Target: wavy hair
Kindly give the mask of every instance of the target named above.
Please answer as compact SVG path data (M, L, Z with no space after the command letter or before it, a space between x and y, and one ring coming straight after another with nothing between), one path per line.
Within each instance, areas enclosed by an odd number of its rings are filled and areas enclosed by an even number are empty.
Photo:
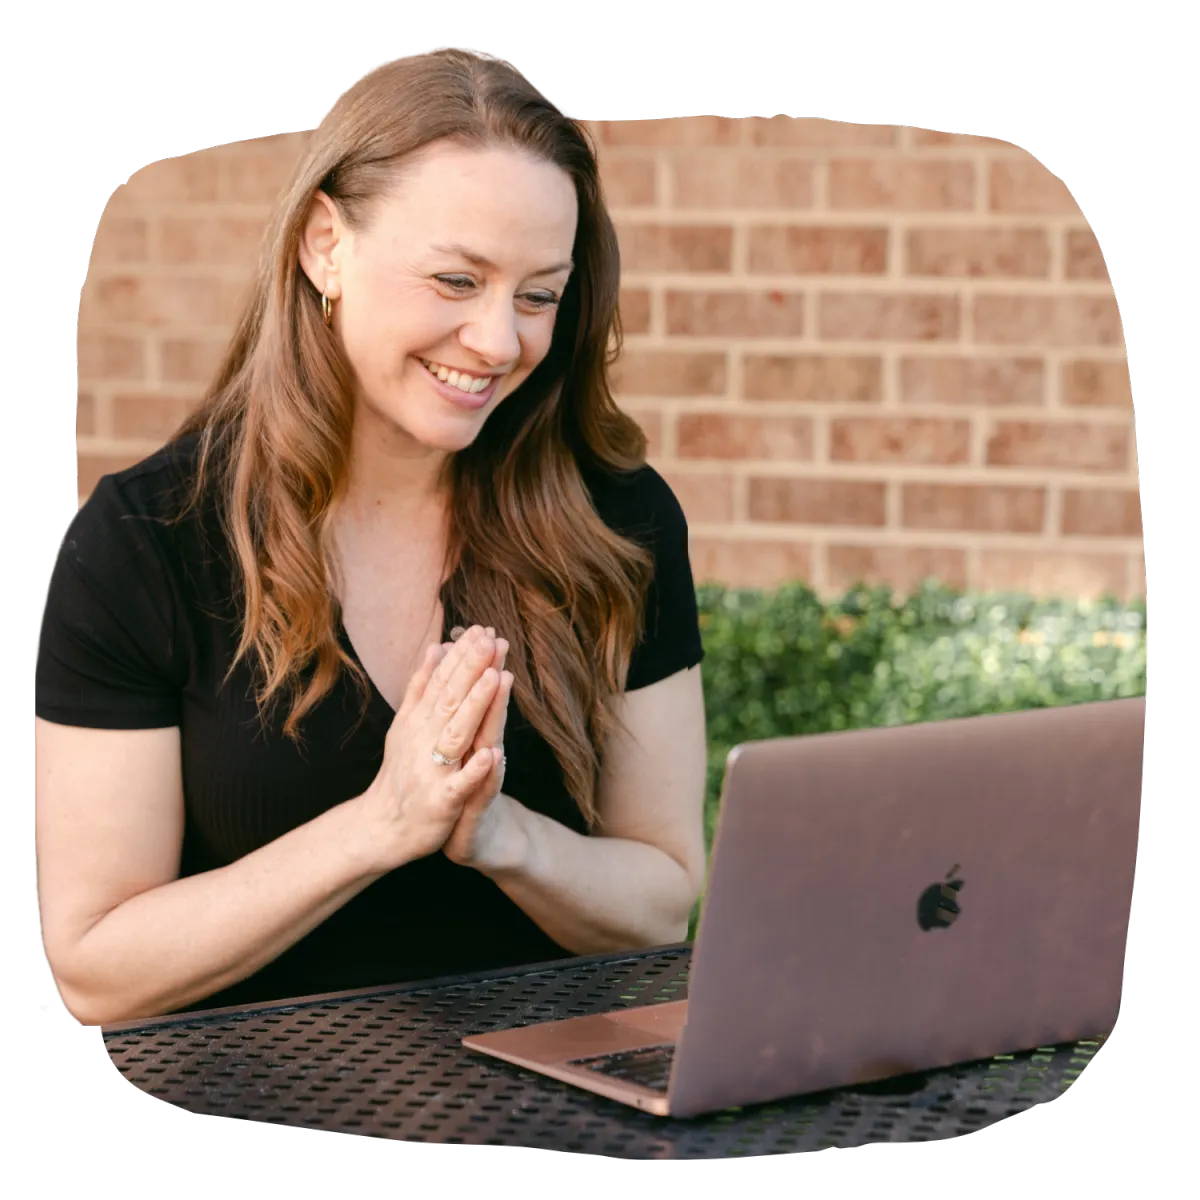
M573 272L562 298L548 354L529 377L493 412L473 444L448 458L445 480L451 501L442 601L469 623L492 625L509 641L515 700L560 763L566 786L590 827L597 824L595 794L602 746L620 725L615 708L641 628L641 614L653 564L646 550L609 529L594 508L583 472L589 468L624 473L644 464L646 437L613 400L607 373L620 348L618 244L601 192L594 147L586 130L557 110L507 62L463 51L446 50L394 61L370 73L340 98L314 134L271 219L251 292L219 370L200 407L177 429L173 440L198 434L199 451L189 511L212 480L231 554L242 634L229 673L245 658L257 660L259 713L283 697L290 702L283 733L299 743L301 720L331 690L343 668L355 678L367 710L370 681L339 643L330 518L345 486L353 415L352 371L338 340L322 318L320 296L299 265L299 246L316 191L328 194L351 229L368 221L372 203L393 185L406 157L443 138L476 147L516 147L564 170L574 183L579 205Z

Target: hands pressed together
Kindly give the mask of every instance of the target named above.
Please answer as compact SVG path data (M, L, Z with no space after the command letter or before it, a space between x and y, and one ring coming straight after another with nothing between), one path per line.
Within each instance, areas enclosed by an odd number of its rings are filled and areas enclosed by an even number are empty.
M503 668L509 644L490 628L474 626L452 643L430 646L413 676L386 738L383 765L365 797L385 831L384 842L389 868L442 850L455 863L485 870L511 862L521 836L511 804L501 791L504 775L503 737L514 676Z

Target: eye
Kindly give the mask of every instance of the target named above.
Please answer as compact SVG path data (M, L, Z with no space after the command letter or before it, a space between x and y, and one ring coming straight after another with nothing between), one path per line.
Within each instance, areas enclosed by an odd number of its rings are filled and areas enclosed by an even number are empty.
M471 290L475 285L474 280L464 275L441 275L433 277L438 282L454 291L463 292Z
M472 292L475 288L475 281L467 275L434 275L433 277L444 287L461 294ZM522 296L522 300L528 305L539 310L556 307L559 303L559 297L552 292L528 292Z
M536 309L547 309L557 306L560 302L560 297L550 292L535 292L526 294L521 298L532 307Z

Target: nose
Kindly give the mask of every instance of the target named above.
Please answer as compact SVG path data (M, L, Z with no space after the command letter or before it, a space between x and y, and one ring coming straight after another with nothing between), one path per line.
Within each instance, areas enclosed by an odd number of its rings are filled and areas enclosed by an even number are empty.
M476 355L492 368L516 363L521 353L521 345L512 298L498 292L474 306L470 318L459 329L459 339L464 348Z

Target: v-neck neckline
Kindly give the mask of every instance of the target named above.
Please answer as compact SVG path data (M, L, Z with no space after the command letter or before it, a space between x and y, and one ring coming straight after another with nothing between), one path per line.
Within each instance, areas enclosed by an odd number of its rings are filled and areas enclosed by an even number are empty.
M340 612L336 621L338 639L344 649L362 672L370 689L372 703L385 710L393 719L398 711L393 707L383 694L370 674L354 646L345 625ZM450 639L450 632L453 627L451 610L445 601L443 592L438 594L443 613L442 626L439 636L439 642L444 643Z

